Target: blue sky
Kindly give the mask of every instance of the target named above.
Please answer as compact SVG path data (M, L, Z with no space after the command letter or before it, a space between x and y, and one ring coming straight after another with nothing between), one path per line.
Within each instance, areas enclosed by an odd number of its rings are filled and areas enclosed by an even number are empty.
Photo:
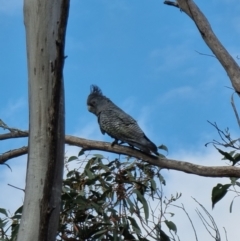
M112 141L110 137L102 135L98 127L96 117L87 111L86 104L86 99L89 93L91 84L96 84L102 89L103 93L136 119L149 138L158 145L165 144L169 149L169 157L205 165L218 165L223 164L213 147L204 148L205 143L218 138L216 131L206 121L216 121L221 128L229 127L233 134L237 135L238 127L230 103L230 98L233 91L226 87L231 87L231 83L222 67L215 58L199 55L196 51L206 54L212 54L203 41L194 24L186 15L175 8L164 5L161 1L153 0L149 1L105 0L72 0L71 5L67 32L65 53L67 57L64 70L66 105L66 133L92 139ZM23 129L28 129L28 106L25 31L23 21L21 0L0 0L0 47L0 77L1 81L0 110L0 118L11 126ZM206 15L213 29L220 40L235 59L239 54L240 31L239 22L240 2L236 0L215 0L203 1L197 0L197 4ZM210 209L210 196L211 188L218 182L229 182L224 179L211 179L196 177L171 171L165 171L168 180L167 187L169 194L177 191L185 193L186 199L181 200L191 206L193 213L195 205L189 197L194 196ZM11 199L14 191L7 187L7 183L24 185L25 156L8 162L14 168L12 173L4 166L0 167L1 188L9 195L7 199ZM1 142L0 152L26 144L23 140ZM231 199L219 205L220 210L226 209L226 217L233 218L228 211ZM196 186L200 183L204 184L200 194L196 190ZM15 207L21 202L23 197L15 198ZM0 206L9 205L0 199ZM70 147L65 147L68 152L74 151ZM217 206L213 213L218 217ZM14 204L10 204L9 209L13 208Z

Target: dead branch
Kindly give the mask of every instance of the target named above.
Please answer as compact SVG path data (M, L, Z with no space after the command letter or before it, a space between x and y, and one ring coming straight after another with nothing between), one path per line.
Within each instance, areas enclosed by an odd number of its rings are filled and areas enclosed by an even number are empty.
M135 149L126 146L118 145L111 146L111 143L80 138L68 135L65 135L65 144L77 146L85 150L96 150L103 151L130 156L138 159L143 160L151 164L159 167L163 169L168 169L180 171L191 174L208 177L240 177L240 168L232 166L204 166L182 161L149 155ZM0 164L2 164L8 160L16 157L22 155L27 154L29 148L23 147L18 149L7 152L0 155ZM19 132L19 137L25 137L25 133Z
M228 52L218 39L214 33L207 19L194 2L195 1L189 0L178 0L176 4L176 2L168 1L164 1L165 4L173 6L178 7L184 12L193 20L197 27L203 39L208 46L219 61L227 73L230 79L233 86L237 93L240 93L240 69L238 65L233 58ZM174 3L170 5L170 2Z
M28 150L28 147L27 146L23 146L23 147L17 149L11 150L8 151L0 155L0 164L2 164L11 159L14 158L27 154Z

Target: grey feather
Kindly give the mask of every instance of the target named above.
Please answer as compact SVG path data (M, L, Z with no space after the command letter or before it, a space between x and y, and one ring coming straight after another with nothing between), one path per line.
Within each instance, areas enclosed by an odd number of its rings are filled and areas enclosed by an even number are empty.
M107 133L110 136L115 139L114 144L120 141L123 143L128 143L130 146L135 147L148 154L152 152L157 155L160 155L157 151L157 147L154 143L150 141L133 118L113 103L110 99L103 95L101 89L95 85L91 85L91 92L88 97L87 102L88 110L97 116L100 129L103 134Z

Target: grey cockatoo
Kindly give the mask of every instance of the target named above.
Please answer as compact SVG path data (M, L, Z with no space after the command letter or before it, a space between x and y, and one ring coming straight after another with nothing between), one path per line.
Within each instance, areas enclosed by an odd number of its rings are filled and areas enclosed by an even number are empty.
M131 147L135 147L148 154L152 152L157 155L160 155L157 151L157 147L154 143L150 141L133 118L117 106L109 99L103 95L101 89L95 85L91 85L91 92L88 97L87 102L88 110L97 116L99 125L102 133L104 134L106 133L110 136L115 139L112 145L116 144L119 140L122 143L128 143Z

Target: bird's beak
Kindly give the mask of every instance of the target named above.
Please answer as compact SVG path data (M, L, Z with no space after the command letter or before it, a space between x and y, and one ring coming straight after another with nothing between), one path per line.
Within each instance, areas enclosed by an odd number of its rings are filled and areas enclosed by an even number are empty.
M88 111L92 112L91 111L91 106L89 105L87 105Z

